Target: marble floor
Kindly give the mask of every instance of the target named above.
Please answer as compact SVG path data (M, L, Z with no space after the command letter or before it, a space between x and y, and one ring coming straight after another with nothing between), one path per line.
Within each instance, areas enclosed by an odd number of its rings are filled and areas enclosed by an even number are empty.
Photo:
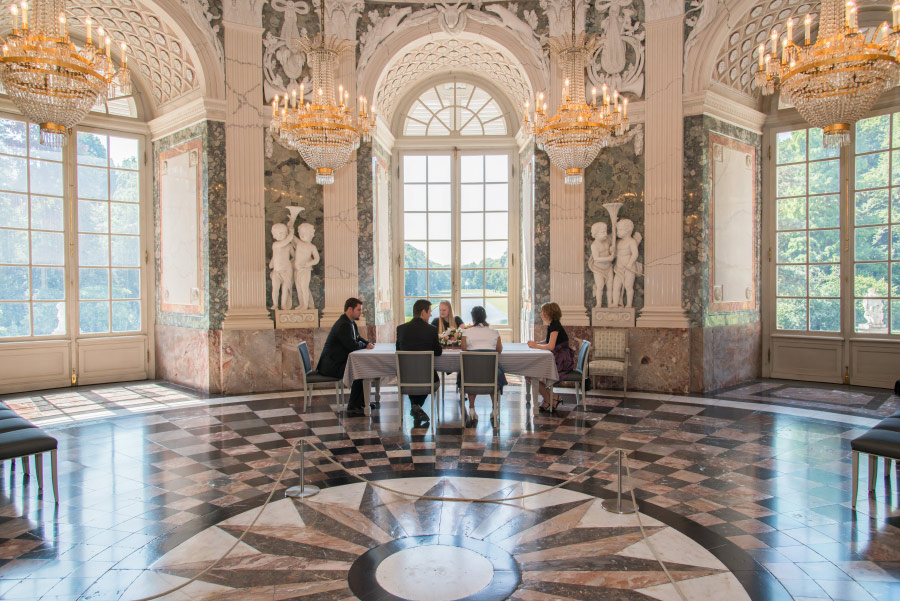
M452 392L432 430L397 430L397 397L388 390L371 418L340 419L331 396L317 395L310 410L301 414L302 398L290 393L211 399L159 383L75 389L2 398L39 421L60 440L60 505L6 462L0 472L0 599L137 599L183 581L208 565L251 522L284 468L291 443L301 437L327 449L339 466L314 451L306 455L306 478L324 491L306 500L285 499L279 489L299 483L299 460L291 461L268 509L226 562L167 599L350 599L365 596L352 583L353 565L375 555L386 567L369 563L366 590L378 586L384 600L411 595L443 600L457 597L439 587L414 590L415 577L398 581L389 574L413 568L428 580L467 577L466 595L486 601L490 586L476 584L512 578L492 563L490 575L483 559L511 555L521 577L511 598L526 601L680 599L635 530L634 516L614 516L598 509L615 488L614 463L586 470L613 448L625 448L647 533L688 599L716 599L873 601L900 598L900 513L896 475L878 478L877 494L850 510L849 441L900 404L888 391L761 380L712 395L684 396L590 392L584 409L574 407L572 395L556 414L532 416L517 386L503 396L500 428L491 428L488 399L479 399L480 420L474 428L463 428ZM497 504L416 500L360 483L351 473L397 489L443 496L506 498L575 478L563 488L521 501ZM390 545L411 545L416 536L435 543L426 555L442 558L457 571L448 572ZM107 412L83 418L48 397L78 394ZM142 385L157 399L182 395L175 407L141 394ZM116 395L137 395L117 404Z

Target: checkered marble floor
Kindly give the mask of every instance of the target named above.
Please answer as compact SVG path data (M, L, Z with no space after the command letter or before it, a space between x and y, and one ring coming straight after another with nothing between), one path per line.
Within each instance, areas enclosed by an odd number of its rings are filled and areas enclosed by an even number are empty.
M550 484L570 475L580 475L569 488L594 496L608 496L615 487L615 465L587 473L586 468L614 447L627 449L636 493L646 512L709 548L718 548L749 575L742 581L753 599L780 599L785 590L796 599L884 600L900 598L900 515L896 474L886 481L880 473L875 497L860 499L856 514L850 510L849 442L899 401L882 391L776 382L791 395L736 398L748 390L715 398L638 394L625 400L612 394L590 393L584 409L574 407L572 395L556 414L532 416L519 390L512 386L504 397L500 428L491 428L488 401L479 398L477 427L463 429L453 392L437 416L435 430L400 428L396 396L387 391L372 418L340 419L331 396L315 396L312 408L302 414L302 398L289 395L207 399L190 406L144 412L114 411L112 417L47 426L60 441L60 505L54 506L49 492L39 499L35 480L24 481L20 465L14 472L7 461L0 473L0 599L118 599L167 553L206 530L260 506L280 474L291 443L301 436L328 449L344 469L313 453L307 454L306 481L327 487L356 483L348 471L374 480L413 477L482 477ZM810 407L820 390L871 396L861 410L842 413ZM299 462L294 460L279 488L299 484ZM774 575L780 585L753 587L754 575ZM525 599L567 598L550 593Z

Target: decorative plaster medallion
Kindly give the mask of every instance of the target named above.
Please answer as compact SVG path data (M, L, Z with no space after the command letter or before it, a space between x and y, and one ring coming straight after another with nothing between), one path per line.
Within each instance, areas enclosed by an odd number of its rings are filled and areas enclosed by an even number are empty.
M306 29L299 29L298 16L310 14L310 4L304 0L272 0L271 7L274 11L284 15L279 35L275 36L271 31L266 31L263 42L264 99L267 103L276 94L281 95L299 88L300 83L307 83L307 89L312 89L308 76L301 82L301 78L306 59L305 54L298 50L299 39L308 33Z
M605 13L600 22L600 33L604 38L605 42L597 47L592 56L589 66L589 84L599 89L604 83L622 93L628 92L642 98L644 83L644 43L645 33L641 23L637 20L633 0L596 0L595 9L598 13Z

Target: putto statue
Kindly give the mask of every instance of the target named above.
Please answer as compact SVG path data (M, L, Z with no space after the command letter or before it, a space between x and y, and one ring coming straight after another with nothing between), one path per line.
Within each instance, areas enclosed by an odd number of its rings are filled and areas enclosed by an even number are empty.
M298 309L315 309L309 288L312 267L319 263L320 257L315 245L311 243L315 233L314 225L307 223L303 223L297 228L299 239L295 239L294 260L294 281L299 302Z
M272 270L270 277L272 284L272 308L284 311L291 310L293 290L296 289L299 304L298 308L302 310L315 308L309 288L312 268L320 261L319 253L312 241L315 233L314 225L302 222L297 228L297 236L293 236L293 226L302 207L289 206L290 217L287 223L274 223L271 230L274 241L272 245L272 258L268 266Z
M608 230L606 222L595 222L591 228L591 234L594 240L591 245L588 266L594 277L594 286L595 306L592 312L594 325L609 326L634 326L635 313L633 306L635 277L643 275L643 264L637 260L639 255L639 246L642 240L641 234L634 232L635 227L633 221L629 219L618 220L617 215L623 203L615 202L603 204L610 216L612 225ZM604 288L606 292L606 307L602 306Z
M606 290L607 306L612 306L612 294L614 273L612 264L614 257L614 240L610 240L606 222L595 222L591 228L591 234L594 240L591 245L591 254L588 264L594 276L594 293L597 308L602 305L603 291Z

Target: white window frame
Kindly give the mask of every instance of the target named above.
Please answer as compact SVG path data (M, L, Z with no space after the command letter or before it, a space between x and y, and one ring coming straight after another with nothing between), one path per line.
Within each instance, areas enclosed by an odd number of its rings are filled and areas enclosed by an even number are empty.
M67 386L75 382L82 384L147 379L155 374L155 361L153 356L155 312L155 285L150 265L154 236L151 173L149 167L149 127L138 119L90 113L71 134L73 142L64 150L63 163L64 188L63 193L66 294L66 335L6 338L0 340L0 376L0 393ZM76 146L74 141L78 131L138 139L140 240L141 328L135 332L80 334L78 318L78 281L77 236ZM0 98L0 118L28 121L7 98Z
M794 109L785 109L767 123L764 132L764 140L762 252L765 267L762 271L763 376L768 377L881 387L891 387L897 376L893 372L900 361L900 334L856 332L854 316L854 285L855 263L854 253L856 128L852 128L850 145L842 149L840 156L841 322L841 332L780 331L776 329L776 235L776 142L778 133L810 127ZM896 90L881 98L878 104L865 118L900 112L900 91Z

